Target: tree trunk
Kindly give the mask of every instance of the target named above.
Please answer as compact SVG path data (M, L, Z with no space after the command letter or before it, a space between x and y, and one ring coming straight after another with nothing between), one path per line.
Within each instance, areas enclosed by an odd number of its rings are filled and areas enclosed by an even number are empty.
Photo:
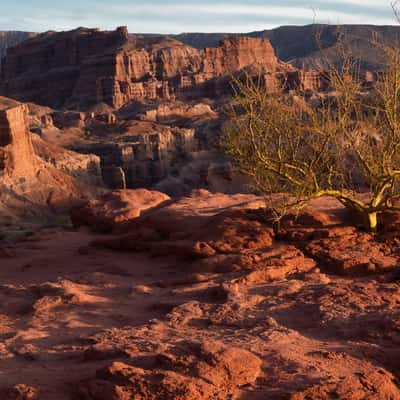
M376 232L378 223L377 222L377 212L369 212L366 216L367 227L369 231L374 232Z
M351 213L350 216L353 223L358 226L362 225L364 229L370 232L377 232L378 226L378 214L376 211L360 210L355 210L354 208L348 207Z

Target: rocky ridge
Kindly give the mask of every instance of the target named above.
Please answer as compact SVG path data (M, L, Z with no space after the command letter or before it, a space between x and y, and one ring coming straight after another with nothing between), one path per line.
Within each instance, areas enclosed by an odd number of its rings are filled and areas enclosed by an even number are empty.
M314 69L321 64L323 57L327 57L332 64L340 60L340 50L337 45L342 32L346 34L346 45L350 46L360 58L363 67L375 72L379 69L379 50L370 45L371 38L377 33L382 42L388 44L396 43L399 38L399 28L395 26L351 25L335 25L311 24L303 26L282 26L275 29L242 33L184 33L170 36L171 38L200 50L211 47L217 47L221 40L239 37L267 38L271 43L279 59L289 63L299 68ZM0 54L4 57L8 48L38 34L33 33L5 31L0 33ZM315 38L316 33L321 35L322 44L325 54L322 56ZM134 37L143 37L143 35L130 34ZM157 35L160 39L163 35ZM150 38L155 36L150 34Z
M289 78L290 82L302 85L306 88L317 88L323 84L320 80L308 77L308 74L278 61L268 39L241 37L223 40L218 47L199 50L167 37L150 37L130 36L126 28L122 27L110 32L80 28L74 31L42 34L9 49L2 68L1 77L0 93L24 101L29 101L54 107L71 107L80 109L104 102L115 108L119 108L132 101L152 101L158 99L199 99L205 97L216 98L229 92L231 76L249 68L261 71L267 86L272 90L278 80Z
M240 34L230 33L187 33L174 36L175 39L194 47L200 48L216 46L221 40L234 37L242 36L258 38L267 38L271 43L279 59L301 69L310 70L323 67L328 59L331 64L341 65L342 59L340 40L345 47L350 49L360 62L362 68L376 73L380 68L381 52L379 47L370 44L374 36L384 44L397 45L400 34L400 28L395 25L390 26L368 25L359 24L355 25L348 24L344 25L327 24L308 24L310 25L298 26L289 25L267 30L257 31ZM316 35L320 36L319 43L316 39Z

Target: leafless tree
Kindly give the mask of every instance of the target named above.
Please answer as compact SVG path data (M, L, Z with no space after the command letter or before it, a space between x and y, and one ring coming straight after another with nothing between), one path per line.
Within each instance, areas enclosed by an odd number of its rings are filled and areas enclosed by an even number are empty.
M256 78L246 75L244 79L234 79L234 102L228 120L223 129L222 144L240 172L251 177L256 187L264 193L287 192L292 198L285 208L301 207L312 199L328 196L336 198L346 207L364 218L366 228L372 231L377 230L379 213L385 210L399 210L396 201L400 196L400 47L383 45L375 38L370 43L381 50L385 61L372 87L366 88L359 62L343 46L343 59L340 67L329 65L325 73L329 80L330 91L321 96L317 105L310 103L306 92L300 89L294 94L287 94L285 82L278 84L275 92L265 90L262 73ZM369 196L358 196L361 189Z

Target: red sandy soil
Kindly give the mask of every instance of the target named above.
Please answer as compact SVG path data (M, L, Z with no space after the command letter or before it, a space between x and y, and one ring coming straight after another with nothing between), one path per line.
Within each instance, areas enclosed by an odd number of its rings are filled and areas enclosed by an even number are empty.
M45 400L135 400L178 399L183 400L350 399L400 399L400 288L396 273L398 259L395 228L382 238L359 232L343 223L343 213L334 202L322 201L296 218L287 217L278 236L258 209L263 202L253 196L212 195L203 191L176 202L163 203L138 218L121 221L121 210L115 210L119 218L111 233L100 235L81 228L79 232L63 232L37 236L0 251L0 399ZM87 217L87 208L81 215Z

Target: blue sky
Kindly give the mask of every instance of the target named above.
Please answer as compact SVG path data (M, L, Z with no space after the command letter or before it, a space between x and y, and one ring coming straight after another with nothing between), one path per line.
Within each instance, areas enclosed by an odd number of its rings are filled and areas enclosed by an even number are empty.
M315 21L323 23L393 25L395 21L389 0L240 0L171 0L58 0L21 0L11 1L1 0L0 11L0 30L20 30L40 32L48 30L69 30L80 26L112 29L121 25L127 25L130 32L175 33L186 32L245 32L272 28L282 25L302 25L312 23L315 15Z

